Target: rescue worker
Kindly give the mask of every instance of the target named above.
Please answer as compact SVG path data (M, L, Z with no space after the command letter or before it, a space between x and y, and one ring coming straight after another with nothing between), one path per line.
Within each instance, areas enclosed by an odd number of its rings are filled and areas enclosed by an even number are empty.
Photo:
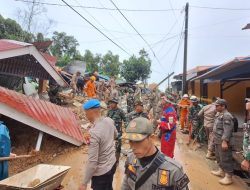
M180 190L188 190L188 186L189 180L187 176L183 171L182 166L177 162L161 153L154 144L153 128L151 124L147 118L140 117L131 121L128 126L124 138L128 140L132 151L128 156L125 165L125 174L122 185L121 190L155 190L159 189Z
M153 113L153 117L155 120L156 112L157 104L159 101L157 94L157 89L155 88L153 88L152 91L149 96L149 101L148 114L152 108Z
M92 98L96 97L96 91L95 80L96 80L95 76L91 76L89 81L86 83L85 87L85 91L88 98Z
M116 154L117 164L119 161L121 151L122 141L121 142L122 132L122 123L126 121L126 117L124 111L122 109L118 108L118 99L114 98L113 99L109 101L109 107L110 109L107 114L107 117L110 117L114 122L118 133L118 137L116 141Z
M208 141L208 150L206 156L207 159L211 159L214 160L215 158L215 153L214 155L215 149L213 143L213 134L212 136L213 131L213 127L215 119L216 111L215 101L218 99L215 97L212 98L212 103L203 107L199 113L198 112L199 117L203 117L204 119L204 126L206 133L206 134Z
M191 96L190 99L192 103L192 107L191 105L188 116L188 119L190 123L190 127L191 125L189 132L190 136L189 140L187 144L189 145L192 140L197 139L197 146L195 147L200 148L201 146L200 142L201 143L203 143L202 130L203 129L202 125L202 121L198 114L201 110L202 108L200 104L198 102L198 98L195 96Z
M13 158L17 156L16 154L12 153L11 152L11 143L10 138L9 131L6 125L1 121L0 122L0 137L1 143L0 158L3 157L9 157ZM4 180L4 179L8 178L9 174L8 168L9 168L7 159L2 161L0 161L0 180ZM1 119L1 115L0 113L0 117Z
M243 170L248 172L250 169L250 126L249 124L245 124L244 129L243 146L243 153L244 159L241 164L241 167Z
M162 101L160 101L157 103L155 117L156 120L160 119L161 115L163 111L163 106ZM166 93L161 92L160 95L159 99L161 100L163 96L164 98L165 94Z
M116 98L117 100L119 97L119 93L117 89L117 87L113 87L112 89L111 87L110 99Z
M138 101L135 102L134 111L133 111L126 115L126 127L128 123L132 120L138 117L143 117L149 119L148 116L148 114L144 112L143 102L142 104L142 102L138 100Z
M167 156L171 158L175 157L174 156L174 153L176 137L176 125L177 117L176 112L173 106L168 100L166 97L162 97L163 112L161 118L159 122L159 127L161 131L161 152L165 154Z
M243 145L243 153L244 159L241 164L241 168L245 171L249 172L250 168L250 99L246 98L246 110L247 112L244 126L244 130Z
M215 153L217 162L219 166L219 170L217 171L212 171L211 173L219 177L223 177L223 179L219 180L219 183L223 185L229 185L233 183L232 179L233 173L233 163L234 165L232 154L232 135L234 128L233 120L233 116L227 111L227 104L226 100L222 99L218 99L215 103L217 112L215 121L213 129L213 133L214 137L213 139L215 146Z
M97 92L99 100L104 100L104 94L105 88L105 84L103 80L100 80L99 84L97 86Z
M187 125L188 109L190 105L189 96L186 94L184 94L182 98L179 102L178 105L180 109L180 120L181 128L181 132L186 133L185 129L185 125Z
M116 161L115 152L114 139L116 139L118 134L113 121L111 118L101 116L100 105L100 101L96 99L91 99L82 106L85 111L87 119L92 123L93 123L93 127L89 130L90 136L90 142L88 152L88 162L87 160L85 175L81 185L80 184L79 190L87 190L87 184L92 180L91 188L95 190L113 190L112 186L113 178L116 168Z
M141 99L141 88L138 86L137 86L134 94L135 100L136 101L140 101Z
M134 93L132 89L128 89L129 96L128 94L127 99L127 113L129 113L133 111L134 107L135 98L134 97Z
M73 94L77 93L78 92L77 83L81 74L80 70L79 72L78 70L72 77L70 84L70 85L73 90Z
M110 99L110 93L111 93L109 88L107 85L104 89L104 99L105 103L109 103L108 102Z

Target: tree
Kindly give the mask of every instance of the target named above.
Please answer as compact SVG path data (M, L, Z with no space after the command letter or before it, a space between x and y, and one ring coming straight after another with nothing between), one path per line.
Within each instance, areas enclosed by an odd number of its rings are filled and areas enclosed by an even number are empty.
M17 18L19 22L26 31L28 31L28 33L37 33L38 31L42 33L43 33L44 36L48 35L50 29L54 26L55 23L56 22L51 19L40 19L41 17L46 18L45 15L46 17L47 10L43 4L42 5L43 0L32 0L32 2L25 2L23 3L27 6L25 8L21 9L17 9Z
M86 71L88 72L92 72L99 71L99 64L101 60L101 55L98 54L94 55L93 54L90 50L86 50L84 55L83 57L83 61L87 62L86 63Z
M32 42L34 39L34 35L23 30L21 26L14 20L8 18L6 19L0 15L0 39L10 39L15 40L28 42Z
M129 58L129 60L124 60L121 69L121 75L126 81L131 82L136 82L140 80L143 81L149 78L149 77L151 73L150 66L151 68L151 61L148 56L147 52L143 49L139 52L139 53L140 56L138 58L135 56L134 55Z
M102 64L103 66L102 70L104 74L110 77L117 77L120 72L120 67L119 56L117 55L112 55L114 54L110 51L109 50L107 54L103 56L102 60Z
M53 34L52 38L53 42L52 47L51 45L51 50L53 55L59 57L67 56L71 58L72 60L77 54L77 46L79 46L79 44L77 40L72 36L68 36L65 32L59 32L55 31Z

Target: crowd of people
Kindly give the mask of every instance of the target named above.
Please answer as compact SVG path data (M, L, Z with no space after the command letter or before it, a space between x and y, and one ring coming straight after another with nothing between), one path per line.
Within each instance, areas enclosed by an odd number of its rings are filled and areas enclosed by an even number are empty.
M189 180L186 174L184 173L180 164L174 160L174 152L177 132L176 131L179 126L180 132L188 136L187 146L196 145L196 148L200 148L207 142L207 151L206 158L217 161L219 169L210 173L220 178L219 183L223 185L229 185L233 183L233 158L232 154L233 138L233 133L235 130L235 118L227 109L227 101L220 98L213 98L211 104L204 106L200 104L196 96L183 95L178 101L178 96L168 93L160 93L155 89L151 89L151 93L146 95L148 103L145 102L139 90L127 89L125 95L127 102L127 112L119 108L120 92L116 88L115 82L109 87L117 90L112 96L105 97L105 91L104 82L99 83L99 95L85 103L83 107L90 122L94 124L90 131L89 159L87 165L86 176L79 190L86 189L89 182L92 181L92 188L96 190L100 189L104 190L108 190L112 189L113 177L119 162L122 146L123 139L128 140L131 150L128 154L125 166L125 175L121 188L122 190L145 189L160 189L166 187L170 189L188 189ZM249 137L245 134L244 148L245 159L242 163L242 168L249 171ZM107 115L102 116L100 110L100 101L105 101L108 105L108 110ZM160 150L154 144L158 136L160 144Z

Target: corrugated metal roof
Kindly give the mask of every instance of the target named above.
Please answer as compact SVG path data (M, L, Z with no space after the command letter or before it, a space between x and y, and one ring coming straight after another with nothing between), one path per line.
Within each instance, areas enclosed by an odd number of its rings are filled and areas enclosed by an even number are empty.
M67 84L62 77L52 65L56 62L55 58L43 53L38 51L34 45L22 42L12 40L0 39L0 73L7 75L12 75L22 77L27 76L47 80L54 79L59 85L63 86L67 86Z
M32 46L33 45L28 43L22 42L11 40L3 39L1 40L0 41L0 51L5 51L9 50L16 49L28 46Z
M0 95L1 93L0 103L4 104L26 115L40 123L56 130L82 143L84 142L81 130L77 120L76 116L70 109L66 108L41 100L32 98L8 89L0 87ZM54 134L49 134L52 135Z
M55 66L57 62L57 58L54 56L52 56L47 53L40 52L47 61L53 66Z
M193 79L191 80L204 79L208 80L203 82L208 82L214 80L220 80L225 79L222 77L226 77L223 75L226 74L231 77L249 72L249 69L245 67L245 65L249 65L250 56L246 56L248 57L236 57L236 58L225 63L209 71L204 74ZM244 65L244 69L243 67ZM236 70L237 68L237 72Z

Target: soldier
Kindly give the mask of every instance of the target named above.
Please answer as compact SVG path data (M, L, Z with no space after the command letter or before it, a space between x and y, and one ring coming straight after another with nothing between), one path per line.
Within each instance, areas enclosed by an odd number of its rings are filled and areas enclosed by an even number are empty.
M242 169L245 171L249 171L250 167L250 124L245 124L244 129L245 130L243 140L243 153L244 159L241 164Z
M134 97L133 90L132 89L128 89L129 94L127 98L127 113L129 113L133 111L134 107L135 98Z
M214 122L215 120L216 110L215 101L218 99L215 97L212 98L212 103L203 107L201 111L198 113L199 117L203 117L204 119L204 126L206 133L206 134L208 141L208 149L206 157L207 159L211 159L213 160L215 159L214 152L215 152L212 138L213 136L212 134Z
M107 114L107 117L109 117L114 120L115 125L118 132L118 137L116 141L116 154L117 164L119 161L120 156L122 141L121 143L122 131L122 122L125 122L126 120L125 114L123 110L119 108L118 107L118 100L115 98L113 98L113 99L109 101L109 105L110 109Z
M126 130L126 134L124 136L125 139L129 140L129 143L133 152L130 153L125 164L125 174L122 185L121 190L147 190L151 189L155 190L159 189L188 190L188 186L189 180L187 176L183 171L182 167L179 163L172 159L162 154L157 148L154 144L153 128L149 120L145 118L140 117L131 121L128 126Z
M149 97L149 101L148 114L152 108L154 110L152 110L153 112L153 117L155 120L156 112L157 104L159 101L158 102L157 91L155 87L150 94Z
M244 129L243 146L243 153L244 159L241 164L241 167L243 170L248 172L250 169L250 111L250 99L247 98L246 101L246 109L247 113L246 122L248 122L244 124Z
M134 109L135 110L126 115L126 127L128 123L132 120L138 117L143 117L149 119L148 116L148 114L144 112L144 110L143 103L140 101L136 101L135 104Z
M199 148L201 147L200 143L203 141L201 133L202 133L202 122L198 115L198 114L202 108L201 105L198 104L198 100L196 96L191 96L190 101L191 99L192 104L191 109L190 107L188 118L189 121L191 126L191 130L189 132L190 136L189 141L187 144L189 145L191 141L192 140L197 139L197 148Z
M219 170L217 171L212 171L211 173L219 177L223 177L223 179L219 180L219 183L223 185L229 185L233 183L232 179L233 173L233 168L232 145L232 138L234 127L233 121L233 117L227 110L227 104L226 100L222 99L218 99L215 104L217 113L213 129L213 136L214 134L213 140L215 147L215 153L217 162L219 166Z
M78 92L77 83L81 75L81 72L79 71L77 71L72 77L70 84L70 85L73 90L73 92L74 94Z

